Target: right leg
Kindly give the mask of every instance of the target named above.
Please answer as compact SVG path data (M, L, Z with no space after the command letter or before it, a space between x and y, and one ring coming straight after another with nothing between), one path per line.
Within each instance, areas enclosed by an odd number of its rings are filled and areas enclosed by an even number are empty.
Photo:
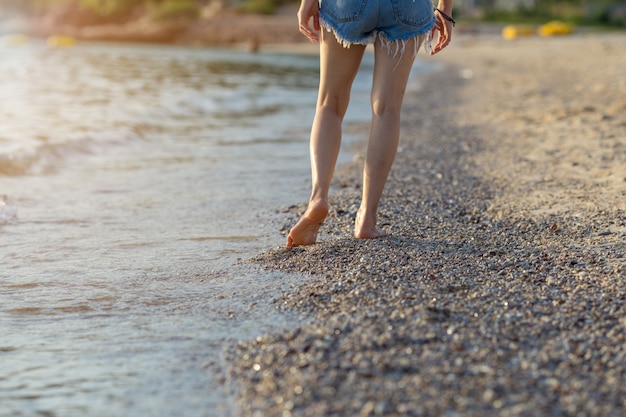
M315 117L313 123L310 140L310 150L312 181L312 191L308 206L306 211L298 222L290 231L287 241L288 247L312 244L316 242L318 232L329 211L328 194L341 143L341 126L349 101L351 86L359 67L365 49L365 45L352 45L347 49L338 43L334 35L326 30L322 30L320 52L320 85Z

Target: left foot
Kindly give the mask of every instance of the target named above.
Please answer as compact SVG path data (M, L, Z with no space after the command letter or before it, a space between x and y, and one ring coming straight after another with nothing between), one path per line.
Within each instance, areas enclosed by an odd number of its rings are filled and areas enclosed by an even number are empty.
M359 211L356 216L354 232L354 237L360 239L374 239L384 237L388 235L385 231L380 229L376 228L374 219L373 223L370 219L369 223L365 218L365 216L362 216Z
M388 236L387 232L383 230L376 228L372 230L368 230L361 228L356 228L355 226L355 230L354 237L360 239L374 239Z

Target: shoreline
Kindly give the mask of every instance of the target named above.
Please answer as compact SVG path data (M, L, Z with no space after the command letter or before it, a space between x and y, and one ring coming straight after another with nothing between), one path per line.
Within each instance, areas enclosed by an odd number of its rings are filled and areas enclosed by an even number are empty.
M379 222L392 233L385 239L359 241L349 237L360 194L361 156L337 169L329 216L316 245L294 249L276 248L249 260L265 269L305 275L310 278L281 297L280 308L316 318L314 322L284 334L270 334L227 349L228 379L237 386L239 410L243 416L396 415L512 416L562 415L618 416L626 410L626 389L619 382L626 371L626 289L626 164L626 83L618 77L626 62L619 52L626 44L624 34L584 34L566 38L524 39L511 43L494 36L457 36L455 44L434 60L443 64L443 70L425 75L419 90L406 95L400 148L381 205ZM283 211L275 226L284 233L304 208L304 204Z

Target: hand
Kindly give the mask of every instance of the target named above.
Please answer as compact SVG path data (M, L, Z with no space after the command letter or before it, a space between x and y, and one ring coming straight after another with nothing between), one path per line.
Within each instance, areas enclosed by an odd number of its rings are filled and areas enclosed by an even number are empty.
M430 52L430 55L434 55L442 50L449 44L451 40L452 31L453 23L443 18L441 14L435 11L435 15L436 19L435 26L431 32L431 37L434 39L436 31L437 33L437 42Z
M318 0L302 0L300 7L297 13L297 15L299 26L299 31L304 35L312 42L319 42L319 36L320 27L319 18L319 5ZM312 29L309 23L312 17L313 21L313 27Z

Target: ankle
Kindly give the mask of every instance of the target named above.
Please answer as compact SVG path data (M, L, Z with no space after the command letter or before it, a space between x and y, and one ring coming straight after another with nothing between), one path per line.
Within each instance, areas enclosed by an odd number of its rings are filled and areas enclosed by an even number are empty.
M312 219L317 219L321 224L328 214L329 210L329 204L327 200L323 199L316 199L310 201L307 208L305 215L306 216Z
M329 209L329 204L327 199L317 198L315 199L311 199L308 204L307 211L324 212L328 213Z
M374 230L376 227L376 214L372 215L367 212L367 210L361 207L357 212L355 222L355 229L369 229Z

